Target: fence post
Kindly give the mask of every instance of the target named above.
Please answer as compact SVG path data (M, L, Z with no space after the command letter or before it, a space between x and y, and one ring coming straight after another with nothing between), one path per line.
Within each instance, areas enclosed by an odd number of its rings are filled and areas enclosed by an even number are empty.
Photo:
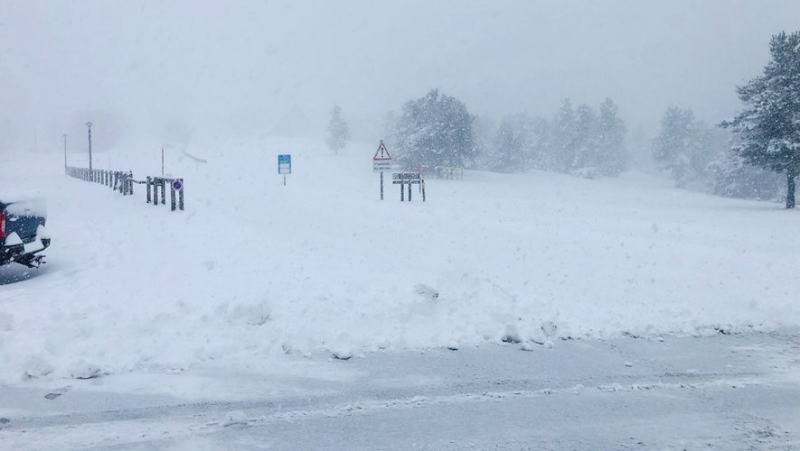
M404 193L405 187L403 183L402 182L402 178L401 181L400 187L401 195L401 202L405 201L404 200Z
M176 196L175 191L170 185L170 190L169 190L171 194L170 196L171 200L171 211L175 211L176 209Z
M184 209L184 181L181 177L181 179L179 179L181 183L181 188L179 192L179 208L182 212Z
M133 187L134 187L132 171L129 171L128 179L129 187L128 192L131 196L132 195L134 194Z
M166 205L166 186L167 184L166 179L162 178L161 181L161 192L162 198L161 196L162 205Z
M147 203L151 203L151 177L147 175L146 180L146 199Z

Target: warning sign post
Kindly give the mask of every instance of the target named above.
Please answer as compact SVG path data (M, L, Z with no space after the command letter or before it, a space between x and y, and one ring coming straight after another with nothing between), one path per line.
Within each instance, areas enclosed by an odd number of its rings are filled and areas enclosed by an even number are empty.
M384 191L383 172L391 170L392 166L392 161L391 156L382 140L372 159L373 163L373 172L380 172L380 199L383 200L384 196Z

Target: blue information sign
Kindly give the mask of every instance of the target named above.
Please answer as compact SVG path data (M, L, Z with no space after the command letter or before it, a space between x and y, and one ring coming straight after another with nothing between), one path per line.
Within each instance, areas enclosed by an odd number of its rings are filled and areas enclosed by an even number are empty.
M278 155L278 174L291 174L291 155Z

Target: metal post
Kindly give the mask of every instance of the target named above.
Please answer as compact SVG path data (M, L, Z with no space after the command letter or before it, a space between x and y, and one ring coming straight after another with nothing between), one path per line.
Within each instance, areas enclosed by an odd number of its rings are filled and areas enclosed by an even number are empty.
M383 200L384 196L384 188L383 171L381 171L380 174L380 199Z
M424 203L426 199L425 186L425 182L424 178L421 182L422 199Z
M408 186L408 201L410 202L412 199L412 183L409 183Z
M402 178L401 181L400 188L401 194L401 202L405 201L404 200L404 193L405 187L403 183L402 182Z
M179 179L181 183L181 188L179 192L179 208L182 212L184 209L184 181L181 177L181 179Z
M147 203L151 203L151 177L147 175L146 180L146 201Z
M166 179L162 179L161 182L161 195L162 193L161 201L162 205L166 205L166 186L167 184Z
M133 195L134 194L133 187L134 186L133 179L132 171L129 171L128 179L129 187L128 191L130 195Z
M88 128L88 142L89 148L88 146L89 154L89 169L91 172L92 168L92 151L91 130L92 122L87 122L86 125Z
M171 197L170 195L171 201L171 211L175 211L176 209L176 196L175 191L170 185L170 189Z

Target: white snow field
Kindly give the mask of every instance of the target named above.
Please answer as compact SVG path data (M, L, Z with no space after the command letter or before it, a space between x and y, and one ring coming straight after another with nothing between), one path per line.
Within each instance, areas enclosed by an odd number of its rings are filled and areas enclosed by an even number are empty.
M774 204L725 199L677 190L658 177L632 173L615 180L588 180L547 173L505 175L468 171L463 181L428 179L426 203L414 187L412 202L399 202L399 187L386 184L386 200L378 200L378 175L370 172L374 143L353 144L343 155L332 156L320 140L263 140L196 143L187 151L209 162L199 164L173 149L167 149L166 172L186 178L186 212L146 204L142 185L127 198L105 187L65 177L60 153L0 156L0 197L44 197L48 205L49 262L37 271L12 266L0 269L0 449L437 449L796 449L800 444L800 331L798 213ZM117 169L132 169L136 179L160 173L160 151L98 153L98 165L111 159ZM285 187L276 172L278 153L292 153L293 171ZM70 153L70 162L79 163L81 155Z
M107 188L64 176L60 152L36 155L3 154L1 187L48 200L48 230L54 241L43 269L2 268L0 275L0 382L14 384L33 378L48 381L144 371L182 371L193 367L276 368L299 355L313 359L356 356L379 349L400 351L500 343L527 349L556 346L567 338L605 339L629 335L644 337L711 335L721 332L768 331L800 325L800 212L784 210L779 204L726 199L674 189L659 177L630 173L618 179L589 180L543 172L514 175L467 171L463 181L428 179L426 203L414 186L413 202L399 202L399 187L387 184L385 201L379 201L378 174L371 173L371 158L378 143L356 143L335 157L320 140L262 139L193 144L188 152L209 161L200 165L172 148L167 151L166 172L186 179L186 212L145 204L143 185L136 185L134 195L125 197ZM160 148L136 153L116 151L110 156L114 169L133 169L135 179L160 173ZM293 169L286 187L277 173L277 154L292 153ZM441 293L436 299L417 293L416 285L425 284ZM98 166L105 168L109 155L97 152ZM74 165L81 156L69 153Z

